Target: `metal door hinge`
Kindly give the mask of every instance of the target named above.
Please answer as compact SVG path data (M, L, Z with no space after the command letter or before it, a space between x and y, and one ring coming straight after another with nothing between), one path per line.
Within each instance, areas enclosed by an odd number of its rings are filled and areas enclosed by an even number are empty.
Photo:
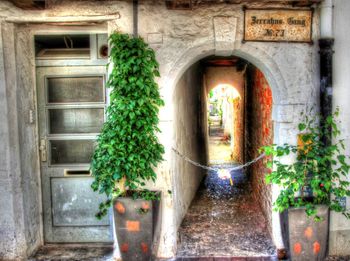
M29 110L29 123L32 124L35 122L35 118L34 120L35 115L33 110Z
M47 160L47 152L46 139L41 139L40 142L39 151L40 149L40 157L42 162L46 162Z

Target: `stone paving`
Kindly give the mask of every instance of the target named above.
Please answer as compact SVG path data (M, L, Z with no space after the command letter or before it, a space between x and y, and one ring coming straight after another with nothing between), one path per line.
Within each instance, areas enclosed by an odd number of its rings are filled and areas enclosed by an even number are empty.
M112 245L92 244L93 243L84 245L80 244L78 245L72 244L49 244L44 246L37 251L28 261L39 261L43 260L48 261L58 261L63 260L76 261L80 260L89 261L112 261L113 247Z
M275 261L278 259L275 257L204 257L196 258L198 257L193 257L191 258L177 258L176 261ZM350 261L350 256L342 257L330 256L332 257L328 257L325 261ZM286 260L284 261L288 261L290 260Z
M344 257L336 256L331 256L327 257L325 261L350 261L350 256L342 256Z
M49 261L62 261L60 260L78 261L82 260L87 261L112 261L112 246L108 245L98 245L94 244L80 245L68 244L70 245L62 244L57 245L47 245L43 247L32 257L27 260L30 261L38 261L42 260ZM274 257L179 257L175 259L157 259L153 261L273 261L278 260ZM329 257L324 261L350 261L350 256L344 257L333 257Z
M229 180L221 180L216 173L209 173L202 188L201 188L188 211L180 228L179 233L179 240L178 257L230 257L273 257L275 254L275 248L268 233L265 219L257 203L252 199L251 190L246 177L242 171L236 171L231 173L234 179L234 185L231 186Z

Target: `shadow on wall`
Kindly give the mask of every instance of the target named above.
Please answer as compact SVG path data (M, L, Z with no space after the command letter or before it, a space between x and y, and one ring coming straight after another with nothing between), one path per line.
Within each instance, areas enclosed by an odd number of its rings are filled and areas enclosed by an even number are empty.
M245 121L246 129L246 149L245 147L247 161L256 158L259 154L258 149L262 146L274 143L273 142L273 133L272 110L272 106L273 102L271 89L263 73L254 66L248 66L247 70L246 85L246 123ZM261 207L268 223L269 223L269 232L272 233L272 195L271 186L265 183L265 174L268 170L264 166L263 161L259 161L251 166L249 173L254 197Z
M205 88L203 88L202 69L200 63L195 63L184 73L177 83L173 98L174 111L175 141L175 145L179 152L195 161L206 165L208 152L207 137L206 97L207 95ZM187 162L181 157L175 156L174 161L174 181L173 193L177 196L174 197L175 219L176 228L180 227L181 222L189 207L206 172L206 171Z

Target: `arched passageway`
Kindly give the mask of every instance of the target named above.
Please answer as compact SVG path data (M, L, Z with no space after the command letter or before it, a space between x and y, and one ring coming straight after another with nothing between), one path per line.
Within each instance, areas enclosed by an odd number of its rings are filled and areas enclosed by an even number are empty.
M220 123L219 125L214 123L215 117L211 117L210 112L208 120L209 130L214 130L209 133L209 145L213 145L213 137L215 137L215 130L219 130L222 134L218 142L214 145L220 145L214 150L215 146L209 146L209 162L212 164L228 163L233 161L236 162L243 162L243 141L242 137L244 129L243 118L244 120L244 104L245 82L244 77L246 65L241 63L241 60L236 57L221 59L223 58L208 57L201 62L205 68L204 70L205 88L209 96L208 99L209 104L213 100L217 102L217 107ZM225 147L223 146L224 142L229 143L230 151L228 157L224 158ZM216 125L216 127L211 127Z
M262 72L256 67L244 59L237 57L218 57L212 56L203 59L190 66L182 75L178 81L174 90L173 99L174 106L175 146L182 156L177 155L174 160L177 201L179 201L178 211L178 256L265 256L274 255L275 249L271 239L272 231L272 209L271 205L272 197L271 188L264 183L264 176L265 170L263 164L259 162L244 170L234 171L222 176L213 171L208 171L192 164L184 159L187 158L206 166L222 167L222 164L238 165L253 159L259 156L258 149L262 146L273 142L272 106L272 91ZM223 156L220 162L220 146L213 151L211 144L214 118L217 132L220 128L223 143L229 140L229 157ZM210 99L215 95L220 96L220 91L224 91L218 99ZM216 103L221 105L214 108Z

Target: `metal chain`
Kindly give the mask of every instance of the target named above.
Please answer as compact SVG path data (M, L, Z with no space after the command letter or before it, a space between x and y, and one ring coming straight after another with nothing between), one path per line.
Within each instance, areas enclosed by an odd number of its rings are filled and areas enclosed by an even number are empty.
M194 165L195 166L208 170L214 171L216 172L220 169L218 168L217 168L206 166L194 161L182 154L177 150L174 148L171 149L175 152L175 153L186 161Z
M242 165L232 168L229 169L230 171L239 170L247 167L255 163L261 159L265 157L265 153L260 154L257 158L256 158L251 161L248 162Z
M217 172L222 169L224 169L228 171L233 171L242 169L247 167L255 163L266 156L265 155L264 153L261 154L256 158L242 165L237 166L233 167L228 167L223 166L219 168L203 165L197 162L192 160L181 153L177 150L177 149L173 148L172 149L175 153L186 161L194 165L195 166L208 170Z

